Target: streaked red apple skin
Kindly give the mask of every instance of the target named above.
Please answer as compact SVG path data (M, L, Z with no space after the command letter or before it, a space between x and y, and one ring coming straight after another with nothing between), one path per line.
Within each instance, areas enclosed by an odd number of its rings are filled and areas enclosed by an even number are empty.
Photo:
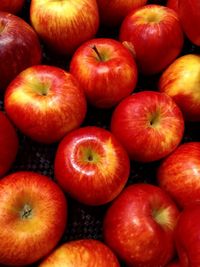
M200 99L199 80L198 75L200 71L200 56L196 54L188 54L183 56L182 56L175 60L162 74L160 78L158 86L160 91L165 93L172 97L177 104L181 109L183 113L185 120L190 121L200 121Z
M0 177L2 177L7 172L8 172L11 167L11 166L15 160L18 151L19 145L18 136L16 130L8 118L7 115L0 111Z
M20 73L7 88L5 94L5 109L8 115L21 132L38 142L45 143L51 143L59 141L66 133L76 128L78 128L85 118L87 107L86 100L83 92L75 78L69 73L58 67L43 65L37 65L29 68Z
M40 37L51 49L60 54L67 54L71 55L83 42L90 39L95 36L99 27L99 15L96 0L75 0L61 1L43 0L45 1L37 0L32 0L30 8L30 17L31 23L36 31Z
M164 6L156 5L146 5L138 9L132 11L128 15L124 20L120 28L120 33L119 37L122 42L129 42L134 48L136 61L138 65L140 72L146 75L152 75L158 73L162 71L170 64L176 59L182 50L184 39L182 30L180 22L177 14L173 10L168 8Z
M0 10L3 11L8 12L14 14L16 14L21 11L22 8L25 2L25 0L1 0L0 3Z
M182 26L185 33L189 39L192 43L198 46L200 46L200 1L198 0L179 0L179 9L178 11Z
M172 9L176 12L178 13L179 11L178 12L179 8L178 10L179 4L179 0L168 0L166 5L167 7Z
M180 262L176 261L174 261L172 262L165 266L168 267L181 267Z
M183 208L192 203L200 200L200 142L187 142L189 143L182 144L171 154L162 162L158 169L157 177L159 185L171 195L181 208Z
M83 203L89 205L102 205L114 199L119 194L126 184L129 174L130 168L130 164L128 156L125 150L112 134L109 131L99 127L91 126L87 126L75 130L66 135L59 145L56 154L54 167L56 179L63 189L74 198Z
M42 57L42 53L40 43L38 37L32 27L27 23L19 17L9 13L0 11L0 42L1 46L0 53L0 92L4 92L5 89L12 80L23 70L33 65L40 64Z
M57 185L57 184L48 177L37 173L24 171L13 173L5 177L0 180L0 225L1 229L0 234L0 263L11 266L25 266L34 262L35 262L48 254L57 244L65 230L67 219L67 203L65 195ZM27 204L31 209L31 214L30 216L22 212Z
M184 131L184 120L181 112L179 108L172 99L172 98L163 93L152 91L142 91L129 96L120 102L113 112L111 120L111 131L122 144L127 151L131 159L136 161L147 162L155 161L167 156L170 153L178 146L182 139Z
M124 98L132 93L136 86L138 76L136 63L131 54L120 42L110 38L96 38L85 43L79 47L72 57L70 65L70 72L76 77L84 91L89 102L93 105L99 108L109 108L114 106ZM97 53L94 51L93 47L96 47ZM101 56L101 60L97 54L98 52Z
M200 265L200 230L199 226L200 216L200 202L187 206L181 213L175 230L175 237L176 247L180 261L180 266L183 267L199 267Z
M127 1L121 0L114 0L110 1L104 0L97 0L98 8L99 6L100 19L100 23L105 26L110 27L117 27L121 24L123 20L128 14L131 10L138 8L145 5L147 2L147 0L125 0Z
M43 261L39 265L39 267L53 267L57 266L68 267L72 267L76 266L81 267L87 267L91 266L100 267L121 267L115 255L106 245L99 241L94 239L82 239L68 242L63 244L59 247Z
M103 232L105 243L122 259L126 262L127 266L142 267L163 267L173 258L175 250L173 236L175 227L179 214L179 212L175 204L167 194L162 189L157 186L146 184L142 184L138 183L125 188L119 196L114 201L108 209L104 219Z

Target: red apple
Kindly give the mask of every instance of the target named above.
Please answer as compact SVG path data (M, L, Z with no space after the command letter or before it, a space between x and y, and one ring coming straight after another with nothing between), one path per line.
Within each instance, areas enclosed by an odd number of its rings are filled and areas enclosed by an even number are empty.
M180 262L177 261L173 261L171 262L167 265L164 267L181 267Z
M0 3L0 10L3 11L8 12L14 14L18 14L16 13L20 12L24 4L25 0L1 0Z
M128 179L130 166L128 155L121 145L110 132L102 128L93 126L88 126L77 129L66 135L59 145L55 159L55 176L58 182L66 192L70 194L72 197L85 204L92 205L99 205L104 204L112 200L120 193Z
M145 5L145 6L130 12L123 22L120 29L120 35L119 37L122 42L130 43L130 47L131 45L135 51L135 55L138 65L139 69L143 74L147 75L151 75L162 71L171 63L172 63L182 50L184 39L182 30L178 16L173 10L164 6L156 5Z
M43 261L39 265L39 267L53 267L57 266L68 267L75 267L73 266L82 267L90 267L88 266L95 267L121 267L116 257L110 249L106 245L101 242L97 240L91 239L82 239L80 240L73 241L63 244L59 247Z
M148 0L125 0L127 1L121 0L114 0L110 1L104 0L97 0L98 5L99 9L100 19L101 24L102 24L109 27L116 27L120 25L125 17L127 16L129 12L146 4Z
M131 94L131 93L135 88L137 80L137 68L131 53L119 42L113 39L103 38L98 38L89 41L80 46L73 56L70 65L70 71L77 79L84 90L89 102L93 105L99 108L109 108L115 105L125 97Z
M171 8L172 9L176 12L178 13L179 11L178 12L179 8L179 0L167 0L167 7Z
M82 123L86 113L86 102L84 94L76 80L71 74L59 68L53 66L39 65L28 68L20 73L12 82L8 87L5 93L5 109L8 115L17 127L26 135L39 142L46 143L52 143L58 141L68 132L75 128L79 127L81 123Z
M139 184L128 186L117 198L108 209L104 219L103 230L105 242L118 256L126 262L128 266L141 267L163 267L173 258L175 250L173 236L175 227L179 214L179 212L176 206L169 196L165 192L165 191L156 186L148 184Z
M192 42L196 45L200 46L200 1L198 0L179 0L179 11L178 9L180 19L185 33L190 40Z
M18 137L15 129L5 114L1 111L0 112L0 177L2 177L11 167L16 157L18 150L19 143L18 141Z
M65 196L59 187L49 178L43 175L37 173L24 171L25 172L17 172L7 176L0 180L0 241L0 263L11 266L23 266L33 263L50 253L57 244L65 230L67 215L67 204Z
M50 0L32 0L30 8L30 16L31 22L33 26L38 34L50 48L59 53L64 54L72 54L78 46L79 46L85 41L90 39L96 35L99 25L99 15L96 0L69 0L65 1L55 0L54 1Z
M175 60L162 74L159 83L159 90L167 94L172 97L177 104L181 109L186 120L191 121L200 121L200 95L199 84L200 62L200 56L196 54L189 54L182 56Z
M166 156L174 150L178 146L182 139L184 130L184 122L182 114L180 110L171 97L167 96L166 94L152 91L143 91L134 94L121 101L119 105L115 109L112 115L111 122L111 131L118 139L126 149L131 159L134 160L144 162L149 162L158 160Z
M189 142L179 146L176 150L165 159L163 161L159 167L157 175L158 182L161 187L168 192L179 205L182 208L187 206L187 205L196 201L200 201L200 142Z
M4 12L0 12L0 63L0 91L4 91L8 84L23 70L28 67L33 65L40 64L42 55L41 50L40 44L38 38L36 34L30 25L20 18L14 15Z
M180 261L180 266L183 267L199 267L200 265L200 229L199 225L200 217L200 203L196 203L196 204L191 205L186 208L181 212L175 231L175 238L176 246L178 254Z

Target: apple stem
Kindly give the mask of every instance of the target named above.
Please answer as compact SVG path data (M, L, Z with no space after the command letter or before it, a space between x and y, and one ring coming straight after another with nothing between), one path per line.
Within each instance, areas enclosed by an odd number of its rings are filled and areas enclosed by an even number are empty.
M103 59L100 54L96 46L95 45L91 48L94 50L98 57L100 61L103 61Z
M21 217L24 219L26 219L30 217L32 210L30 206L26 204L23 209L22 212Z

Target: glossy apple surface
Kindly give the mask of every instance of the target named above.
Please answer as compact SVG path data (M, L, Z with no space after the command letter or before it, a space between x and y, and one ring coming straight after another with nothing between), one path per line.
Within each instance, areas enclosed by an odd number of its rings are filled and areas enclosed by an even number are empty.
M34 28L38 34L49 47L56 52L62 54L72 54L78 46L79 46L85 41L90 39L95 36L99 27L99 15L96 0L69 0L65 1L55 0L56 1L48 0L32 0L30 8L30 19L32 24Z
M184 31L187 36L191 42L198 46L200 45L200 1L198 0L179 0L179 15L182 25Z
M58 141L68 132L75 128L79 127L83 121L86 113L86 100L83 92L76 80L71 74L57 67L44 65L37 65L29 68L20 73L7 88L5 94L5 108L8 115L14 123L24 134L37 141L43 143L52 143Z
M88 126L77 129L66 135L59 145L56 154L54 167L56 179L63 189L80 202L90 205L99 205L104 204L112 200L120 193L128 179L130 166L128 155L122 146L110 132L100 127Z
M12 14L0 11L0 65L0 92L3 92L9 83L23 70L28 67L33 65L40 64L42 55L39 40L35 32L30 25L20 18Z
M199 267L200 265L200 230L199 226L200 214L200 203L196 203L196 204L191 205L186 208L181 212L175 231L175 237L176 247L180 261L180 266L183 267Z
M20 12L25 2L25 0L1 0L0 3L0 11L3 11L8 12L14 14L18 14L16 13Z
M200 142L189 142L179 146L176 150L165 159L163 161L159 167L157 175L159 185L170 194L179 205L180 207L184 208L189 204L200 200Z
M133 48L135 52L135 56L140 72L146 75L151 75L162 71L170 64L175 60L182 50L184 40L181 25L177 14L173 10L161 5L146 5L138 9L132 11L128 15L124 20L120 28L120 33L119 37L122 42L130 43Z
M111 120L111 131L122 144L127 151L132 160L144 162L149 162L158 160L166 156L174 150L178 146L182 139L184 130L184 120L181 111L172 99L172 98L162 93L151 91L142 91L129 96L120 102L113 112Z
M125 17L126 17L131 10L138 8L145 5L147 2L147 0L125 0L127 1L121 0L114 0L110 1L104 0L97 0L98 8L99 6L100 21L102 25L110 27L116 27L120 25Z
M23 266L35 262L46 255L56 246L62 235L66 226L67 214L67 204L65 196L59 187L49 178L40 174L26 171L13 173L5 177L0 180L0 225L1 229L0 234L0 263L2 264L14 266Z
M179 214L179 212L176 206L169 196L161 189L157 186L146 184L142 184L138 183L127 187L114 201L108 209L104 220L103 229L104 238L105 242L119 257L125 261L128 266L141 267L163 267L171 260L174 255L175 250L173 236L175 227Z
M85 93L89 102L93 105L99 108L108 108L112 107L122 100L125 97L131 94L135 88L137 81L137 67L131 53L119 42L110 38L96 38L85 43L79 47L72 57L70 65L70 71L78 80Z
M200 62L200 56L197 54L187 54L175 60L162 74L158 86L160 91L165 93L172 97L177 104L181 109L186 120L191 121L200 121L200 95L199 84Z
M40 262L39 267L53 267L57 266L68 267L72 267L76 266L81 267L87 267L91 266L100 267L121 267L115 255L106 245L99 241L92 239L82 239L80 240L73 241L65 243L60 246L41 263Z
M0 112L0 177L2 177L11 167L16 157L18 151L19 143L17 134L15 129L5 114L1 111Z
M180 262L176 261L172 261L174 262L171 262L167 265L164 267L181 267Z

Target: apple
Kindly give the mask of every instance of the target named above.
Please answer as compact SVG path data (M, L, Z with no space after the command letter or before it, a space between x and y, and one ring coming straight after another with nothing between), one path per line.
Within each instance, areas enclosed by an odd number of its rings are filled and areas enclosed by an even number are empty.
M123 19L127 16L129 12L146 4L148 0L125 0L127 1L121 0L114 0L110 1L104 0L97 0L98 8L99 6L100 21L102 25L110 27L117 27L122 23Z
M52 181L49 177L36 173L28 171L21 171L10 174L0 180L0 241L0 264L3 264L11 266L24 266L35 262L50 253L62 236L66 227L67 215L67 201L64 194L55 182Z
M33 65L40 64L42 56L40 43L38 37L32 27L21 18L6 12L0 12L0 48L1 46L0 55L0 92L2 93L11 81L23 70L28 67Z
M16 131L14 127L11 123L6 114L4 114L1 110L0 113L0 177L1 177L10 169L12 165L15 160L18 151L19 145L18 136Z
M200 1L198 0L179 0L179 7L178 11L182 26L185 33L190 41L194 44L198 46L200 46Z
M67 54L72 55L75 49L79 46L85 41L90 39L95 36L99 27L99 15L96 0L69 0L65 1L55 0L56 1L48 0L32 0L30 8L30 17L31 23L34 28L42 40L55 52L62 54Z
M200 201L200 142L189 142L180 145L176 150L163 160L158 169L157 176L158 183L160 187L161 187L168 192L178 204L182 208L184 208L191 203L196 201Z
M135 52L135 56L140 72L145 75L151 75L162 72L167 66L175 60L182 50L183 45L184 41L184 37L180 22L178 16L175 11L171 9L164 6L158 5L146 5L142 7L137 9L130 12L121 24L119 38L121 42L130 43L130 44Z
M167 94L172 97L177 104L181 109L183 113L185 120L190 121L200 121L200 97L199 84L200 62L200 56L197 54L187 54L180 57L173 62L162 74L160 78L158 87L160 92L163 92Z
M167 265L164 267L181 267L180 262L178 261L173 261L171 262Z
M179 0L167 0L167 7L168 7L172 9L178 13L179 13Z
M182 140L184 131L184 120L180 110L171 97L163 93L152 91L142 91L131 95L126 98L119 103L112 114L111 121L111 131L122 144L127 151L132 161L133 160L143 162L150 162L155 161L167 156L170 153L177 147Z
M199 267L200 265L200 230L199 226L200 214L200 204L199 202L186 207L181 213L179 219L176 226L175 233L175 239L176 247L180 261L180 266L183 267Z
M115 255L105 244L100 241L93 239L82 239L68 242L63 244L54 251L45 259L40 263L38 267L56 267L54 266L71 267L77 266L80 267L87 267L91 266L100 267L121 267Z
M175 204L164 190L155 185L139 183L125 188L119 196L115 199L107 210L103 224L103 234L105 242L114 252L120 258L129 266L140 267L163 267L173 258L175 250L173 235L175 226L179 215L179 212Z
M109 108L114 106L118 103L125 97L131 94L131 93L135 88L137 81L137 67L131 53L119 42L110 38L97 38L88 41L81 45L73 55L70 65L70 72L76 77L84 91L90 104L91 104L99 108Z
M25 2L25 0L1 0L0 3L0 10L3 11L8 12L14 14L15 14L19 13L22 9L23 6Z
M26 69L15 78L6 89L4 101L6 111L9 117L21 132L38 142L51 144L50 143L59 141L65 134L75 128L79 127L83 121L86 114L86 100L83 92L75 78L69 73L60 68L54 66L38 65Z
M75 130L66 135L60 143L56 153L54 166L55 176L57 181L65 191L80 202L89 205L102 205L114 199L123 189L128 179L130 167L129 159L127 153L121 145L109 131L99 127L93 126L86 126Z

